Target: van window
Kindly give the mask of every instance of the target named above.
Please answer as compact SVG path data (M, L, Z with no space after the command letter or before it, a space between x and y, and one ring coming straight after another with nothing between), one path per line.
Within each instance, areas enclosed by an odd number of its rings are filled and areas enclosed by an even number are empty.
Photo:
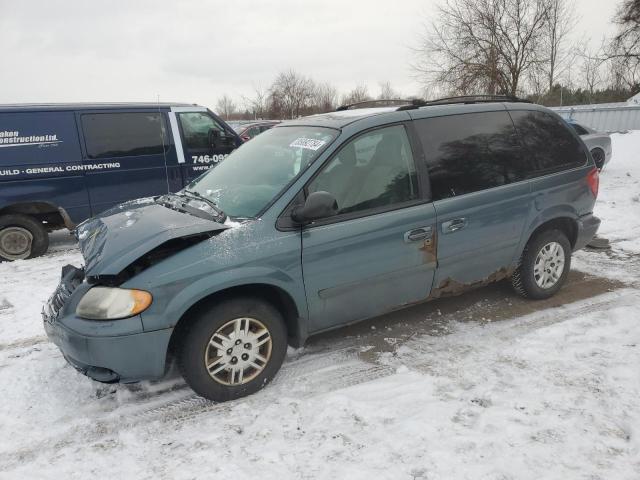
M550 173L570 168L578 167L586 164L587 158L586 154L579 142L571 132L565 122L554 116L543 112L535 111L512 111L511 114L517 130L528 153L538 167L538 175Z
M157 154L163 154L168 143L165 121L161 113L101 113L97 114L83 114L81 118L88 158L92 159Z
M438 117L416 120L415 125L423 147L430 177L433 200L448 198L519 181L529 177L533 171L533 167L523 154L522 149L510 118L506 112L484 112Z
M187 150L192 151L207 151L211 150L211 144L210 131L215 130L223 132L224 128L213 118L206 112L187 112L178 114L183 132L183 142Z
M403 126L393 126L366 133L347 143L329 163L325 165L319 174L308 186L308 192L325 191L332 193L336 198L340 213L350 213L402 203L418 198L417 175L409 142Z

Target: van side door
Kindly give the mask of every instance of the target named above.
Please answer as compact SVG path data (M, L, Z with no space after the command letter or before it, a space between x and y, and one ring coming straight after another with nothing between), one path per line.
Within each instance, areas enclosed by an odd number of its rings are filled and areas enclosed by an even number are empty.
M78 120L83 136L83 167L93 215L127 200L158 195L180 189L181 181L175 151L167 129L166 113L156 110L96 110L78 112Z
M509 274L518 258L521 239L532 205L530 179L534 169L530 161L524 154L510 117L506 110L468 113L419 119L415 120L415 126L424 150L437 219L438 245L438 268L434 282L432 296L456 293L472 285L499 279Z
M47 205L54 211L58 208L63 208L72 223L79 223L91 215L89 201L81 162L82 158L80 144L73 111L61 110L46 111L27 110L21 111L0 113L0 209L10 206L21 206L26 208Z
M170 120L175 144L181 146L178 152L178 160L182 175L183 185L187 184L227 157L229 153L242 143L236 133L218 117L204 107L171 107Z
M429 296L436 264L434 245L436 222L434 207L424 196L414 159L414 155L404 123L368 131L347 142L319 171L305 189L305 195L318 191L327 191L335 196L340 211L337 215L312 224L302 229L302 265L310 319L310 332L315 332L378 315L408 304L424 300Z

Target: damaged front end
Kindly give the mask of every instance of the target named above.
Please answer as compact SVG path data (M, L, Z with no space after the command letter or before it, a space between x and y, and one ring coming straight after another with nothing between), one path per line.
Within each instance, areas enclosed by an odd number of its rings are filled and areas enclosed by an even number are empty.
M211 219L170 208L151 199L123 204L84 222L75 231L85 263L86 279L89 284L118 285L174 254L203 241L229 228L230 227Z

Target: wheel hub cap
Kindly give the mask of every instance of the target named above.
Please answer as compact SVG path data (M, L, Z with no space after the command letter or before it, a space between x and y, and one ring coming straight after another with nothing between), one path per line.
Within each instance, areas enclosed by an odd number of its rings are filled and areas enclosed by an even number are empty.
M249 382L261 373L269 362L272 348L272 341L269 331L261 321L251 318L242 317L227 322L212 335L205 351L205 366L209 374L215 381L224 385L239 385Z
M547 289L552 287L557 284L564 271L565 259L564 249L558 242L551 242L542 247L536 258L534 266L534 278L537 284L540 288Z
M33 239L32 233L22 227L9 227L0 231L0 256L1 256L10 260L25 259L31 254L31 250Z

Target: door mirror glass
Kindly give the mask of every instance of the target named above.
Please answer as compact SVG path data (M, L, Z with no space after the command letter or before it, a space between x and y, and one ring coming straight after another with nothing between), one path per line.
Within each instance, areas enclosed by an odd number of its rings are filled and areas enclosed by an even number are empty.
M316 220L336 215L338 212L338 207L336 199L331 193L324 191L317 191L310 194L307 198L303 206L295 207L292 213L292 219L298 223L304 224Z

